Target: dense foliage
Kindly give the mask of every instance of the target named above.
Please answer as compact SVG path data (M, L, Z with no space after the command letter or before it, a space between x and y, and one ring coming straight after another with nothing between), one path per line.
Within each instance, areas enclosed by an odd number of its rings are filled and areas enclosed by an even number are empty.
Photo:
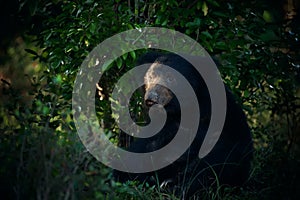
M299 144L300 128L300 44L299 37L300 31L296 20L285 21L280 9L283 5L274 6L266 1L225 1L203 0L195 1L155 0L134 1L54 0L39 1L25 0L20 5L21 15L27 10L31 18L25 34L32 45L26 51L28 55L43 66L42 71L31 78L30 100L22 101L22 94L3 79L3 95L8 100L3 102L0 108L0 127L1 191L13 199L157 199L172 198L172 194L167 194L158 187L143 186L133 182L122 185L113 181L111 177L111 169L103 165L90 155L81 143L72 120L71 104L73 85L76 74L83 60L94 47L107 38L122 31L148 26L164 27L177 30L188 35L198 41L210 54L215 56L221 63L220 71L224 80L238 98L247 114L255 144L255 157L251 177L243 188L231 188L221 187L216 191L203 191L201 198L214 199L269 199L274 198L297 199L300 195L298 189L300 185L300 148ZM117 59L105 75L100 85L103 90L99 95L97 102L99 118L105 122L104 127L112 132L112 139L118 135L118 130L111 116L109 96L114 83L123 73L131 68L140 52L132 52Z

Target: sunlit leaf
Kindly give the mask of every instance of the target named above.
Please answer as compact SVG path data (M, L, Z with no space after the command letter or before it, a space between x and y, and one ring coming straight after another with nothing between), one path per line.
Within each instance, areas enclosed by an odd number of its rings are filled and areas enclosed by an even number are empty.
M202 11L205 17L208 13L208 7L206 3L207 2L203 2L202 7Z

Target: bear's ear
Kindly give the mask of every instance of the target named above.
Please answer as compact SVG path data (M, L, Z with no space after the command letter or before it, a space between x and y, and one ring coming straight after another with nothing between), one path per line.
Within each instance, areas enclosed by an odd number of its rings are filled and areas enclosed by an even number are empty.
M148 63L153 63L157 60L156 59L164 55L164 54L159 52L153 51L149 51L151 52L148 52L141 56L137 61L136 65L140 65Z

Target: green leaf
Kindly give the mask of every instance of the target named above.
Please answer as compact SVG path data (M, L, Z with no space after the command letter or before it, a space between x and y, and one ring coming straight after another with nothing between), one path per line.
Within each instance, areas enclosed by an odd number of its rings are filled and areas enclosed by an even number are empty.
M205 17L208 13L208 7L206 3L207 2L203 2L202 7L202 11Z
M220 7L220 4L215 0L207 0L208 3L214 6L219 7Z
M198 1L196 5L197 10L200 10L202 7L202 1Z
M53 82L57 84L61 84L62 82L62 77L59 73L54 79L54 81Z
M201 35L205 36L204 37L204 38L213 39L213 37L209 32L205 31L200 33L202 34Z
M219 17L229 17L228 13L223 12L213 11L212 14Z
M46 115L50 113L50 109L46 106L43 106L42 108L42 112L45 116Z
M269 11L265 10L264 10L263 14L263 18L266 22L270 23L273 22L273 17L271 13Z
M133 51L128 52L130 53L130 54L134 61L136 58L136 53Z
M123 63L122 59L118 57L116 60L117 67L120 69L121 68Z
M168 22L168 19L167 19L163 21L161 25L164 26L166 26Z
M127 59L128 55L128 53L126 53L122 55L122 59L125 60Z
M221 41L219 43L218 41L215 45L215 48L218 49L223 50L227 50L228 48L228 47L225 42Z
M243 97L246 98L247 98L251 95L250 94L249 90L245 90L243 93Z
M91 22L90 29L90 30L92 34L95 33L96 33L97 29L97 25L94 21L92 24Z

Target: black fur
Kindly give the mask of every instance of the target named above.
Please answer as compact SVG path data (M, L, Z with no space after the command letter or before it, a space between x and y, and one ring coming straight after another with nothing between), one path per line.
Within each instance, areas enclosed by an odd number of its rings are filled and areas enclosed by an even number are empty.
M114 176L118 181L123 182L130 180L138 180L141 182L147 182L151 184L165 184L168 189L173 190L181 197L185 197L190 196L199 190L214 184L217 178L220 184L237 185L241 185L248 179L253 148L251 134L244 114L241 108L236 102L231 92L226 87L227 105L227 113L224 128L219 140L211 152L204 158L200 161L198 154L210 121L211 108L211 104L207 88L200 74L196 71L192 65L180 56L173 54L166 54L155 52L145 54L137 64L153 63L155 62L170 66L178 71L185 76L192 86L197 96L200 105L201 115L200 125L195 139L189 149L176 161L172 164L156 172L140 174L130 174L118 171L114 171ZM129 146L128 151L141 153L154 151L161 148L170 142L174 137L178 130L180 122L180 108L176 96L165 106L168 116L167 121L163 129L153 137L145 139L138 138Z

